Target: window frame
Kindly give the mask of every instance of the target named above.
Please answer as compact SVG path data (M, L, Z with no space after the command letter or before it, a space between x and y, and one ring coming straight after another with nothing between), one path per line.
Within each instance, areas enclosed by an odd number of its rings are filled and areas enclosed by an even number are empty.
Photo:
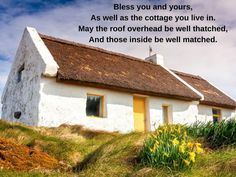
M105 114L106 116L105 111L105 96L101 94L87 93L86 98L86 106L85 110L86 114L86 117L91 118L100 118L98 119L102 118L105 118ZM101 113L99 113L99 116L88 116L87 113L86 108L87 110L87 102L88 96L94 96L101 97L101 102L100 100L101 104L100 102L101 106Z
M173 124L173 115L172 106L167 104L163 104L162 107L162 112L163 124ZM165 116L164 110L167 109L167 119ZM167 122L164 121L167 120Z

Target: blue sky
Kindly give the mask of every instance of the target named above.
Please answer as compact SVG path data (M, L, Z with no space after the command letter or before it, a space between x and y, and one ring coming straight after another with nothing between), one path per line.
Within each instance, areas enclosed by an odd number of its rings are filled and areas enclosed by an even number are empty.
M50 35L78 42L89 44L88 41L90 34L77 31L77 25L94 25L99 24L109 26L118 26L123 24L119 22L96 23L89 20L92 14L103 15L113 14L112 3L122 3L147 4L165 2L160 0L138 0L134 1L114 0L91 0L87 1L79 0L69 0L65 1L61 0L41 0L2 0L0 6L0 96L4 86L15 54L24 29L27 25L36 28L39 32ZM202 15L210 14L215 16L216 20L215 24L226 24L230 30L228 34L213 33L208 33L209 36L216 35L219 41L217 44L151 44L154 51L157 51L164 56L166 66L173 69L199 75L205 78L232 97L236 99L236 57L235 53L236 49L236 1L232 0L225 1L219 0L203 0L171 1L168 3L175 3L190 4L193 8L195 14ZM147 57L149 44L130 44L126 45L120 44L105 44L90 44L110 50L123 53L141 58ZM139 15L148 15L162 13L166 15L182 15L187 13L181 11L169 12L142 11ZM116 11L115 13L126 15L136 13L133 11ZM117 36L128 36L128 33L118 33L109 35ZM202 35L195 33L188 33L187 36ZM138 24L129 22L124 24L134 26ZM202 22L198 25L209 25L209 22ZM165 37L167 34L155 34L151 34ZM133 33L132 35L137 36L141 34ZM178 34L172 33L168 35L173 36ZM94 34L92 36L100 36L101 34ZM142 23L149 25L153 26L153 24L147 23Z

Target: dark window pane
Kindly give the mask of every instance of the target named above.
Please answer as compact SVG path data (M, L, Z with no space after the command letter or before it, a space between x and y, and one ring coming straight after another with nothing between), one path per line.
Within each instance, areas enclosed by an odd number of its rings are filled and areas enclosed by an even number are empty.
M214 116L214 114L217 114L217 110L215 109L212 110Z
M21 115L21 112L17 111L19 112L14 112L14 118L19 119L20 119Z
M213 118L213 122L216 123L220 121L221 115L221 110L219 109L212 109Z
M22 73L23 72L19 72L18 75L17 82L20 82L21 81Z
M18 71L17 76L17 82L19 83L22 79L22 73L24 69L24 64L23 64Z
M102 102L102 98L101 96L97 96L89 95L87 96L86 109L86 115L88 116L92 116L101 117Z

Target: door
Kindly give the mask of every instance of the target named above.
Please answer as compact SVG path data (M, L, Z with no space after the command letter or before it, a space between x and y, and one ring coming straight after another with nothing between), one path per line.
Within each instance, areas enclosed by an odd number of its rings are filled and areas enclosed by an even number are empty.
M146 117L145 112L146 112L145 107L145 98L141 97L134 97L133 100L133 104L134 120L134 127L135 131L139 131L141 132L145 131L146 127L146 122L145 115Z

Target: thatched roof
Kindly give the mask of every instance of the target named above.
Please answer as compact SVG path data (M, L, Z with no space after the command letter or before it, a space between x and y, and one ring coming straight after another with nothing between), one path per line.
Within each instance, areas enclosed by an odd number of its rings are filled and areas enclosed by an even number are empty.
M215 87L208 82L208 81L199 76L188 74L182 72L174 71L176 74L188 83L197 90L204 95L204 100L200 101L201 105L202 104L219 107L223 107L227 108L234 109L236 108L236 104L234 100Z
M139 59L129 56L85 45L39 34L59 66L57 80L60 81L74 83L96 87L113 89L133 93L158 96L176 99L187 100L200 100L200 96L199 96L161 66Z
M201 97L183 83L164 68L161 66L150 62L126 55L109 51L99 48L64 40L40 34L40 36L56 61L59 66L57 77L57 81L96 87L105 88L132 93L141 94L164 97L183 100L198 100L202 104L213 106L235 109L236 105L235 101L221 91L199 76L176 71L173 72L197 90L204 95L204 100L200 101Z

